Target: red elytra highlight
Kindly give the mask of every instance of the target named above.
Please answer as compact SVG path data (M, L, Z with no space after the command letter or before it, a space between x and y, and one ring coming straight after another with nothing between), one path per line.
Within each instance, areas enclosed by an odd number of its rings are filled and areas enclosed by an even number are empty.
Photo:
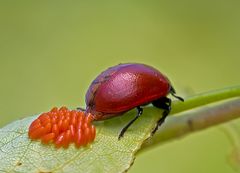
M63 147L67 149L70 143L74 143L77 148L84 146L94 141L96 135L96 131L95 127L91 123L94 117L90 114L84 114L86 113L74 110L69 110L65 107L58 108L54 107L51 111L46 113L42 113L38 118L33 121L29 127L28 135L30 139L35 140L40 139L42 143L47 144L53 142L57 148Z

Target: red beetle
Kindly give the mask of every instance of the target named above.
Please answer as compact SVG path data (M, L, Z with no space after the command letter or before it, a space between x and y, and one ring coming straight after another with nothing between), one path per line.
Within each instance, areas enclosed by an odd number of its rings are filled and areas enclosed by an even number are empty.
M154 68L150 66L142 64L134 63L129 63L125 64L120 64L116 66L110 68L100 74L91 84L86 94L86 112L93 115L94 120L102 120L110 118L116 116L120 115L134 108L137 108L137 113L136 117L127 124L121 131L119 135L119 139L123 136L125 132L128 128L143 112L142 106L152 103L156 107L160 108L164 110L163 115L159 120L155 128L152 133L153 135L159 127L164 121L171 109L171 99L166 97L169 93L178 99L184 101L181 97L175 95L175 91L167 77Z

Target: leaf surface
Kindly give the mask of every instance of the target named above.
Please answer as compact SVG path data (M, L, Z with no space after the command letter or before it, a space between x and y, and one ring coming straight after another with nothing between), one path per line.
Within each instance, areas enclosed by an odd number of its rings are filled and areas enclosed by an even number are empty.
M155 108L148 107L144 109L142 116L128 129L123 138L119 142L118 136L121 129L135 116L136 112L135 110L130 111L122 116L99 122L95 122L97 133L95 141L91 145L77 149L73 144L67 149L56 149L53 144L47 145L41 144L41 141L33 141L28 138L28 128L31 123L38 115L22 119L14 122L0 129L0 171L7 172L20 172L24 173L29 172L54 172L58 173L63 172L68 172L77 173L82 172L86 173L99 172L109 172L113 173L118 172L123 172L129 169L135 158L135 154L140 148L142 144L150 135L150 133L156 122L161 117L161 111Z

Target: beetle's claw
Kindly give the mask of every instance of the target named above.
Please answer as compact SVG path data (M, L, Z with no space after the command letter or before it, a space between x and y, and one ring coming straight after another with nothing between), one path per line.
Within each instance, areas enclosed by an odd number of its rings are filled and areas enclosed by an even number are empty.
M124 133L123 135L122 132L121 132L118 137L118 141L119 140L123 137Z

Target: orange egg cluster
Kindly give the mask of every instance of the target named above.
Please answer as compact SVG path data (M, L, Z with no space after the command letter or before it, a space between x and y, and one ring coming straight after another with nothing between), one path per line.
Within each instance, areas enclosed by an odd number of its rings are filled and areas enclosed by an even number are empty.
M96 131L95 127L90 123L93 119L92 114L85 114L85 112L73 110L69 110L65 107L62 107L59 109L55 107L49 112L41 114L40 116L31 123L28 134L30 139L34 140L41 139L42 143L47 144L53 142L57 148L63 147L66 148L68 147L70 143L75 143L75 145L78 149L80 146L84 146L91 142L95 139Z

